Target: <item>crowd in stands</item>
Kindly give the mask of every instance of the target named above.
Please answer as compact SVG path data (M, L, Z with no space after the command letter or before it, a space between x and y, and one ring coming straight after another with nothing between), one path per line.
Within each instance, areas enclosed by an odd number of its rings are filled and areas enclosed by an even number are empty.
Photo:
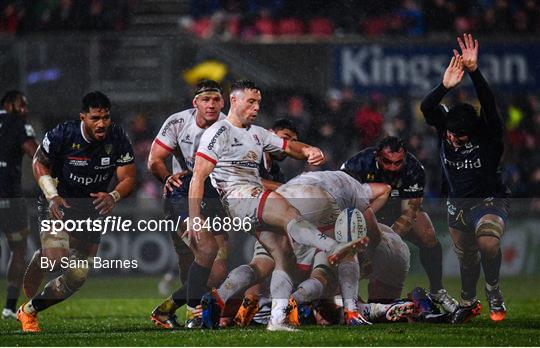
M458 32L471 32L513 35L517 33L527 35L540 34L540 3L535 0L365 0L361 1L337 0L329 2L324 0L191 0L189 13L181 22L186 29L203 38L218 37L226 39L261 37L269 37L306 34L319 37L342 36L352 34L374 37L385 35L416 37Z
M123 31L128 23L130 10L134 4L134 0L0 0L0 33L21 34L32 32L63 31L73 31L112 30Z

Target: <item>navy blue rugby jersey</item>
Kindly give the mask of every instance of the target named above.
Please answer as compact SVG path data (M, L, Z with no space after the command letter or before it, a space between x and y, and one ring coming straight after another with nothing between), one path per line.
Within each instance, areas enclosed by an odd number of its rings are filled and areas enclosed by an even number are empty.
M363 150L345 162L340 169L352 173L361 183L386 183L392 187L391 197L395 197L405 199L423 197L424 193L425 179L424 168L414 155L407 153L405 160L405 166L400 172L398 176L394 178L386 176L382 170L378 165L376 161L376 147L371 147Z
M439 148L439 154L443 169L443 173L448 191L449 198L482 198L494 196L505 196L509 193L502 181L499 165L504 149L503 140L503 121L497 109L494 95L478 69L474 72L469 74L471 78L481 105L480 115L476 131L468 137L470 142L456 149L447 138L445 122L449 110L445 105L439 104L448 91L442 84L438 86L427 95L422 102L421 109L428 124L436 128L440 139Z
M134 157L131 143L127 135L121 127L113 122L110 127L106 138L102 141L89 141L82 135L82 121L73 120L60 124L45 135L41 148L48 157L51 163L52 176L58 178L58 192L60 196L67 198L88 198L91 193L108 192L108 186L115 173L116 167L122 166L134 163Z
M27 140L34 139L35 133L31 125L27 124L20 116L0 111L0 198L14 198L21 197L22 193L21 182L21 166L24 153L22 146Z
M407 153L405 159L406 163L398 175L394 177L386 176L376 161L376 147L371 147L363 150L348 160L342 165L341 169L348 173L363 183L385 183L391 186L392 190L389 199L383 208L376 214L379 221L390 226L401 214L401 203L402 199L420 198L424 196L425 177L424 168L414 155Z

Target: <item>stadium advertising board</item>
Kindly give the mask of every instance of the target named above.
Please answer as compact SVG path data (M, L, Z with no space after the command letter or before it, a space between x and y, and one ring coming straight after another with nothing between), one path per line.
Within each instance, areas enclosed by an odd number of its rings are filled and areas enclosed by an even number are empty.
M334 64L333 85L337 87L344 86L351 86L358 93L381 92L393 94L405 92L419 95L425 92L438 83L448 64L453 45L445 45L415 44L411 43L407 45L385 45L379 44L347 45L335 47L333 54ZM482 48L483 53L479 60L480 67L488 80L497 90L506 91L540 90L540 67L537 63L537 58L540 53L540 44L520 44L485 44Z

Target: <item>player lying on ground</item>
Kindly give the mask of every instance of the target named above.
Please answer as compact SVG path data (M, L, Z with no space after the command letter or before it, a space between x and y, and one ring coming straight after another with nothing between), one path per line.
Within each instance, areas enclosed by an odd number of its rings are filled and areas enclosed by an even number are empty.
M272 255L277 264L272 276L272 288L284 293L290 293L286 297L273 295L273 315L268 327L269 330L292 330L283 323L285 319L284 311L287 306L289 296L292 291L292 282L290 276L294 268L294 259L291 246L277 243L276 238L287 234L298 243L317 247L337 258L346 251L355 247L357 241L339 246L334 240L321 238L322 234L278 193L264 190L257 170L264 151L270 152L283 151L293 158L304 160L313 165L320 165L324 163L324 156L320 149L298 142L288 142L260 127L252 125L259 111L261 96L260 90L252 81L236 81L231 88L230 100L231 106L227 119L215 123L203 134L196 157L193 175L189 192L189 222L187 231L190 239L196 238L199 232L194 228L197 218L201 219L200 203L204 194L204 182L209 175L231 218L248 219L252 228L244 232L253 233L258 226L266 225L265 230L259 234L259 239L263 245Z
M221 111L224 105L221 86L216 81L202 80L196 87L192 108L171 115L163 124L152 145L148 159L148 168L157 179L164 183L164 207L166 219L183 220L188 217L188 194L193 168L194 160L200 139L205 130L217 121L226 117ZM181 237L185 231L186 224L182 224L180 231L171 231L170 235L177 256L182 286L155 308L151 315L151 320L157 325L164 328L178 328L175 311L187 303L186 327L191 328L200 327L200 321L194 314L202 296L207 290L207 285L211 287L218 286L227 275L227 251L226 232L222 230L214 231L201 230L198 240L192 240L193 244L185 243ZM201 211L204 217L217 217L222 218L226 216L216 191L208 178L205 183L205 191ZM169 172L165 162L173 154L173 173Z
M341 210L347 207L356 207L363 212L366 218L368 234L377 240L379 235L378 226L370 203L377 208L383 205L389 193L389 185L381 184L369 184L363 185L344 172L339 171L333 172L332 171L304 173L281 186L276 191L284 197L308 220L326 233L324 238L331 238L335 237L333 229L334 224ZM256 254L251 264L241 266L231 272L220 288L212 294L218 303L224 303L234 295L242 293L245 289L264 280L275 267L274 257L264 257L264 252L259 259ZM337 266L338 279L345 299L346 309L352 313L356 313L356 299L358 292L358 282L360 274L357 259L348 257ZM267 234L273 238L283 238L278 243L287 244L289 238ZM295 243L297 256L303 253L303 245ZM217 320L218 315L214 320L214 326ZM259 252L265 248L258 248ZM214 310L221 312L220 308Z
M476 296L476 288L482 267L485 277L485 289L490 311L490 318L496 322L505 319L506 309L499 283L499 275L502 257L500 246L500 239L505 230L508 213L508 205L509 189L503 184L498 166L504 149L503 138L504 131L502 119L497 109L496 101L492 91L478 68L478 41L473 39L472 35L463 34L463 39L457 38L461 53L456 50L444 74L442 82L423 99L421 109L428 124L436 128L440 142L439 146L442 168L448 193L448 220L455 251L459 259L461 276L461 298L460 305L453 315L452 322L457 323L465 322L481 313L481 305ZM461 83L465 70L471 78L481 106L479 115L472 105L464 103L456 104L450 108L440 103L446 94Z
M83 98L79 120L66 121L47 133L36 153L33 164L34 175L42 191L38 204L38 210L40 222L44 220L75 220L99 219L111 212L119 200L129 195L135 185L135 167L132 146L126 134L120 126L111 122L110 113L111 104L108 98L102 93L96 91L88 94ZM31 299L18 309L17 316L24 332L35 332L40 331L37 318L39 312L70 297L83 285L98 249L102 230L65 232L65 230L43 229L40 232L41 248L35 252L24 276L23 287L25 294ZM47 283L40 293L36 294L46 273L61 270L61 275ZM107 188L115 173L119 181L113 191L107 193ZM68 257L70 262L66 268L61 266ZM47 260L48 267L41 268L42 260Z

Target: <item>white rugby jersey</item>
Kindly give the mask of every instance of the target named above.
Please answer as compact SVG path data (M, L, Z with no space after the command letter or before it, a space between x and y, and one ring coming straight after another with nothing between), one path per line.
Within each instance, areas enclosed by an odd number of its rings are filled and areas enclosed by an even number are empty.
M199 144L202 135L206 129L200 128L196 123L196 116L197 109L191 108L171 115L164 123L161 128L154 141L161 146L174 153L176 149L179 149L185 163L186 168L178 160L175 155L173 158L173 173L177 173L185 169L192 171L194 166L195 154ZM226 118L226 114L220 113L218 121Z
M336 201L341 209L352 207L356 208L362 212L368 207L372 196L371 187L367 184L362 184L347 174L341 171L318 171L314 172L306 172L288 181L287 184L295 184L314 185L320 187L331 195Z
M213 185L221 194L226 195L240 185L252 184L262 186L259 171L259 166L264 152L284 151L287 145L287 141L261 127L253 125L247 128L240 128L233 125L226 119L217 122L206 130L201 139L197 154L216 165L210 176Z

